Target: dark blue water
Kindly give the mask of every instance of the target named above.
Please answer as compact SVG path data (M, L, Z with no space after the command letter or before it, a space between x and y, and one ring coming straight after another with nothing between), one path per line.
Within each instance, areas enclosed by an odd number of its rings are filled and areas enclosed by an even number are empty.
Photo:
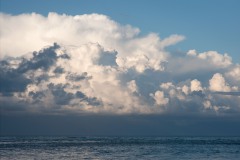
M20 159L24 160L33 159L105 159L176 159L188 159L192 160L198 159L221 160L223 159L240 160L240 137L0 137L0 160L11 159Z

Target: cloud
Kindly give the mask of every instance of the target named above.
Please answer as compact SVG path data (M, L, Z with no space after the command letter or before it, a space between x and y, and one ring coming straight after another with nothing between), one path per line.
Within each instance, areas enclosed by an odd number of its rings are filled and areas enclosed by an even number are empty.
M227 92L231 90L231 89L227 83L225 81L224 77L221 75L223 74L217 73L213 75L212 79L209 80L209 85L210 85L209 87L211 91L225 91Z
M35 13L18 15L14 16L0 13L0 22L4 25L0 29L1 54L0 61L0 93L1 109L5 113L17 111L57 114L75 113L80 114L87 113L122 114L162 114L166 113L175 114L185 113L190 114L223 114L240 113L240 99L238 95L240 89L239 72L239 64L234 64L228 54L222 54L215 51L207 51L199 54L195 49L184 53L175 54L168 51L167 47L175 44L183 40L185 36L177 35L172 35L162 40L157 33L140 36L140 30L129 25L122 25L103 15L95 14L71 16L63 14L51 13L46 17Z
M156 103L156 105L162 106L163 104L163 106L167 104L168 104L169 100L170 99L166 98L165 99L164 92L160 91L156 91L154 95L152 93L151 95L154 99Z
M196 79L195 79L191 81L191 87L190 88L191 92L195 91L199 91L203 90L201 84L201 82Z
M134 93L134 92L137 93L138 91L138 90L135 80L131 80L133 81L129 81L127 84L127 85L130 90L130 91Z
M238 64L236 65L235 65L230 68L229 68L228 72L227 72L224 74L226 78L230 81L232 81L230 82L236 85L238 85L240 81L240 65Z
M28 78L22 75L19 71L15 69L11 69L10 66L11 64L7 61L1 61L0 66L0 92L4 94L15 92L21 92L25 91L26 86L31 83L31 79Z
M228 57L228 54L221 55L219 54L215 51L210 51L203 53L199 54L199 56L198 57L202 59L210 59L211 63L212 63L217 66L220 67L226 67L232 64L232 59L229 55Z
M240 96L240 92L213 92L216 94L229 95L236 96Z

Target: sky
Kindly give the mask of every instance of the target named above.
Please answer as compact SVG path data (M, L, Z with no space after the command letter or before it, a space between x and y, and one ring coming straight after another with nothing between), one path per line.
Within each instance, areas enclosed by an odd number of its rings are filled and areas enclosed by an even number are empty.
M64 13L70 15L86 14L97 13L106 15L121 24L129 24L141 29L141 34L146 34L151 32L158 33L162 37L166 37L172 34L180 34L185 36L186 40L177 45L175 48L181 51L186 51L190 49L195 49L200 52L211 50L216 50L221 53L226 53L230 54L234 61L238 63L240 62L240 36L240 24L239 19L240 13L239 8L240 2L237 0L213 0L193 1L183 0L179 1L175 0L162 0L158 1L152 0L149 1L145 0L133 0L129 1L125 0L112 2L111 0L98 1L94 0L71 0L67 2L63 0L54 1L56 0L49 1L45 0L41 1L35 0L30 1L26 0L19 1L17 0L1 0L1 12L9 13L14 15L18 14L35 12L46 16L50 12L56 12L60 14Z
M240 136L240 44L240 21L239 0L186 1L169 0L155 1L96 1L92 0L80 1L64 1L60 0L44 1L32 1L0 0L0 106L1 112L0 135L84 135L163 136L222 136L226 135L235 136Z

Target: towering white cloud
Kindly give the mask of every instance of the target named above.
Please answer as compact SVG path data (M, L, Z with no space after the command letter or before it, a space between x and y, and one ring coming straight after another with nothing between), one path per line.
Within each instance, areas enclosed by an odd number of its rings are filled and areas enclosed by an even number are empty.
M201 84L201 82L196 79L195 79L191 81L191 88L190 88L192 92L195 91L199 91L203 90Z
M5 55L16 56L22 55L28 52L31 52L35 50L40 50L44 46L49 45L55 42L66 45L79 45L87 43L97 43L101 44L107 48L118 49L119 44L122 40L126 39L130 39L134 37L139 33L139 29L128 26L122 26L108 18L107 16L98 14L84 15L71 16L63 14L64 15L60 15L56 13L49 13L47 17L34 13L30 14L23 14L15 16L4 14L0 14L1 30L1 40L3 56ZM14 47L8 47L13 44L14 42Z
M61 15L54 13L49 13L47 17L35 13L29 14L23 14L16 16L7 15L2 13L0 16L0 21L2 25L0 31L1 35L0 39L1 47L1 57L8 56L19 56L35 50L39 50L44 46L50 45L56 42L60 44L77 46L90 43L94 43L99 44L107 50L118 50L118 57L117 62L121 67L134 68L141 73L146 69L163 70L162 64L166 59L166 54L164 50L165 47L172 45L184 39L184 37L179 35L173 35L165 39L161 40L157 34L152 33L143 37L139 37L139 29L127 25L123 26L112 20L108 16L96 14L71 16L65 14ZM14 47L9 47L13 45L14 43Z
M140 30L129 25L121 25L104 15L94 14L73 16L50 13L47 17L34 13L14 16L1 13L0 18L1 27L0 32L0 41L1 45L0 52L0 96L1 108L2 112L23 111L58 114L73 113L109 113L118 114L141 113L145 114L171 112L177 113L181 111L187 112L214 113L240 113L240 101L239 64L233 64L229 55L211 51L199 53L195 50L189 50L185 55L177 55L169 53L166 48L183 40L185 36L177 35L172 35L162 40L156 32L143 36L139 36Z
M224 91L228 92L232 90L231 89L227 83L226 82L223 76L221 75L223 74L217 73L213 75L212 79L209 80L209 86L210 90L215 91Z

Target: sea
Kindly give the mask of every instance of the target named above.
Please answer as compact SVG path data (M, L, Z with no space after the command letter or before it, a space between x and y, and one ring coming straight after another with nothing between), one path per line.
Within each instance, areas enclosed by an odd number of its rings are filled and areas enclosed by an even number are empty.
M149 159L164 160L208 160L240 160L240 137L111 137L84 137L62 136L0 136L0 159L3 160L59 160L65 160L69 159L78 160L85 159L108 160L117 159L115 160L128 159L144 159L151 160Z

